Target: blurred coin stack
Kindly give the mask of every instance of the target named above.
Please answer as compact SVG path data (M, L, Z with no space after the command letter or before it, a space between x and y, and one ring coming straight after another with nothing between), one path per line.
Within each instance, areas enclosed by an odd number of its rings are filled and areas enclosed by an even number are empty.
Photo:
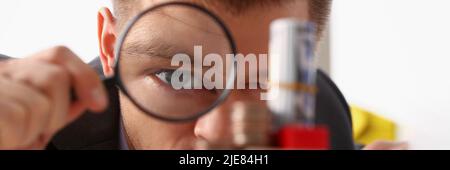
M234 146L237 148L260 147L265 147L269 146L270 142L269 138L271 127L271 117L270 113L265 106L257 103L249 103L239 102L234 105L232 114L231 115L231 134Z
M233 109L230 114L230 124L228 128L229 134L222 134L223 138L219 141L207 141L204 139L198 139L195 144L195 149L202 150L210 150L233 149L251 149L264 148L268 148L270 144L270 137L272 125L271 120L271 114L268 110L264 104L249 102L238 102L232 106Z

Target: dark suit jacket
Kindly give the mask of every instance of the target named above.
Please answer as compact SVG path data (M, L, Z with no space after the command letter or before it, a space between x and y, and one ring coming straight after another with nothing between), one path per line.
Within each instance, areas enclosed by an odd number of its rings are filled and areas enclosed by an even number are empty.
M66 127L55 136L49 144L47 149L119 149L119 134L120 111L118 97L118 89L113 85L108 85L107 88L109 93L110 107L102 114L92 114L88 113L83 115L82 117ZM317 80L318 89L316 111L316 123L327 125L330 131L330 139L331 149L354 149L354 145L352 137L352 122L348 104L339 90L329 77L319 70ZM97 58L89 64L98 71L99 75L103 75L99 59ZM0 55L0 60L8 58Z

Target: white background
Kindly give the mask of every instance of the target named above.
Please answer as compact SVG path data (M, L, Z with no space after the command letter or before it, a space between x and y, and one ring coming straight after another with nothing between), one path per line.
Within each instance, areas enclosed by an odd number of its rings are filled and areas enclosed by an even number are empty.
M97 13L101 6L110 6L110 0L0 0L0 53L15 57L23 57L49 47L56 45L65 45L69 47L74 51L85 61L89 61L98 55L97 26Z
M332 29L331 72L334 79L350 102L362 106L394 120L400 127L399 136L401 140L408 140L414 149L450 149L450 1L446 0L335 0L334 7Z
M333 14L331 28L331 75L351 103L359 105L393 120L399 125L399 136L401 140L409 141L413 149L450 149L450 75L450 47L450 1L446 0L334 0ZM18 57L22 57L53 45L67 45L82 57L84 61L89 61L98 54L96 27L96 12L102 6L109 6L109 0L0 0L0 53Z

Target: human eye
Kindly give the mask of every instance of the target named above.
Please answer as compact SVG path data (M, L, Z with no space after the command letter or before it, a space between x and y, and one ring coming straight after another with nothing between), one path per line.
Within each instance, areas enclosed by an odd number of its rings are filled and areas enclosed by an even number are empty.
M161 70L159 71L154 74L156 77L157 78L161 81L167 85L171 85L172 77L172 76L175 71L173 70Z
M172 80L173 74L177 71L173 70L161 70L154 73L154 74L157 79L162 83L167 86L173 87ZM184 80L184 76L179 76L180 80L176 82L180 82L182 83L181 86L184 87L188 87L185 89L192 89L194 86L194 82L199 83L203 83L200 81L202 81L200 77L200 79L196 79L194 75L193 77L192 74L188 79ZM185 74L189 74L191 73L187 73Z
M209 91L209 93L216 93L218 89L211 89L209 90L203 87L203 85L201 89L196 89L194 88L194 84L203 84L203 78L195 76L194 77L193 72L189 78L185 80L183 79L184 77L183 76L179 76L180 80L176 82L181 83L183 83L179 85L184 88L177 90L178 91L182 92L186 91L197 92L204 92ZM163 69L165 70L160 70L153 73L153 77L162 85L168 87L173 90L176 90L173 87L172 80L173 76L176 72L176 70L175 70ZM188 74L190 73L185 73Z

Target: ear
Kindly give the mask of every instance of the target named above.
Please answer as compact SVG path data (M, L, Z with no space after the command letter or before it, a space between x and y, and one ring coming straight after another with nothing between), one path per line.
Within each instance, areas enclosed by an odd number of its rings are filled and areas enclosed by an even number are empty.
M114 73L114 68L113 70L114 62L114 50L116 39L116 31L115 29L116 21L111 12L108 8L101 8L98 13L98 34L100 53L100 57L104 74L106 75L104 76L112 76Z

